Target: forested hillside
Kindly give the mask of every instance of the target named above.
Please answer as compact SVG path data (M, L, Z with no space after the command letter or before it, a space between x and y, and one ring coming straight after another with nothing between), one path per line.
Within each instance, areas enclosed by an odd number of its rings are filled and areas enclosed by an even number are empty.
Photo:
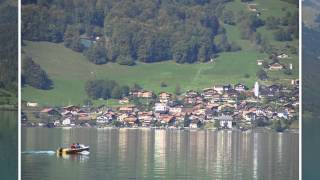
M224 7L233 0L158 0L154 1L146 0L129 1L125 0L78 0L74 1L64 0L23 0L22 17L22 35L24 40L59 42L64 42L65 46L79 52L83 52L87 56L88 60L96 64L103 64L109 62L118 62L119 64L132 65L137 61L148 62L158 62L172 59L178 63L206 62L215 57L218 53L241 50L239 43L231 40L226 33L225 25L240 26L241 39L246 39L257 45L261 52L274 53L275 49L270 43L273 39L264 38L256 29L263 26L270 30L275 30L273 35L275 41L291 41L298 38L298 28L297 24L298 12L287 11L285 17L270 17L266 19L260 18L261 12L243 10L234 12ZM246 3L249 0L241 0Z
M17 24L18 20L17 13L17 5L12 1L0 1L0 14L1 12L0 19L0 104L16 103L17 102L12 102L12 98L15 99L14 97L17 96L17 84L18 70L17 72L18 64L18 28Z
M320 55L319 50L320 42L319 44L320 34L320 14L318 10L320 6L320 2L313 0L308 0L303 2L303 29L302 33L303 37L302 46L302 67L303 77L302 75L303 83L303 108L305 116L311 119L314 118L319 117L320 114L318 110L320 107L320 96L318 92L318 87L320 87L320 76L319 72L320 64ZM314 13L307 13L312 12Z
M320 106L320 97L318 89L320 86L320 76L319 72L320 66L320 55L319 51L320 43L319 44L320 37L320 33L319 28L315 29L310 29L304 26L303 31L303 59L302 63L303 67L303 106L305 111L312 112L314 116L319 116L320 114L319 110Z
M22 64L32 64L32 68L24 65L22 71L24 87L22 92L24 100L48 105L52 104L57 105L71 103L81 103L92 96L86 92L86 82L99 80L116 82L121 87L131 87L135 84L139 84L143 89L158 92L164 91L173 93L178 86L181 91L210 87L214 84L229 84L244 83L251 88L256 80L266 85L275 84L283 84L288 85L298 78L299 71L298 54L298 10L297 1L293 0L193 0L132 0L22 0L22 35L24 42L22 49ZM275 63L280 63L283 68L276 71L270 70L269 66ZM120 96L105 95L104 100L114 97ZM285 54L287 58L278 58L280 54ZM31 63L25 63L24 60L31 58ZM258 60L263 61L263 65L257 65ZM42 76L34 76L33 70ZM114 87L114 91L122 89ZM96 103L103 103L102 99Z

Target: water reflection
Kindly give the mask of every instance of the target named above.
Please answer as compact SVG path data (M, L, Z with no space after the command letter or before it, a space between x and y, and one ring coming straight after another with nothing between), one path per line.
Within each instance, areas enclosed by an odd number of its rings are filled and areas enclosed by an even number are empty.
M75 161L80 163L84 163L88 161L89 159L89 155L77 155L73 154L67 155L69 154L65 154L63 155L57 155L57 158L60 159L64 160Z
M255 132L207 131L200 130L190 131L162 130L118 129L105 129L101 130L91 129L72 129L70 133L66 133L61 130L31 129L27 129L22 132L24 136L23 141L29 141L30 133L34 139L31 141L42 142L31 147L26 142L22 148L24 149L49 147L62 142L69 143L76 140L82 143L90 145L90 154L88 158L80 159L84 157L69 157L71 162L63 164L53 158L38 159L35 157L28 159L23 156L22 161L23 168L22 175L27 174L33 179L41 176L47 179L54 179L58 176L53 177L40 170L31 176L30 173L32 169L37 167L38 163L51 163L50 171L59 171L54 166L61 168L68 169L68 164L72 163L73 168L85 175L85 177L77 177L77 179L103 179L107 176L110 179L229 179L291 179L298 179L298 134L280 134L268 132ZM41 139L48 137L40 135L44 133L51 134L53 141L47 142ZM70 179L76 179L70 175ZM61 138L54 138L56 136Z
M18 118L17 111L0 111L0 153L1 151L0 158L0 165L1 179L11 180L12 179L17 179L18 177L18 165L17 167L18 161L17 155L18 153L18 147L17 143L18 139L17 133L18 134L17 126Z

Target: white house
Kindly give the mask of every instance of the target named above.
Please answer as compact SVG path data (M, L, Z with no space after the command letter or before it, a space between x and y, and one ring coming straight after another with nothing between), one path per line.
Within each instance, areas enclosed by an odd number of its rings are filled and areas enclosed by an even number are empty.
M57 126L55 127L60 126L60 122L61 121L57 120L55 121L54 122L54 126Z
M189 128L195 129L193 128L198 128L198 127L197 123L190 123Z
M212 88L220 94L222 94L224 90L224 87L222 85L219 85L215 86Z
M219 120L220 124L220 127L231 129L233 124L233 120L234 121L232 116L227 115L224 115L220 116L216 119Z
M71 120L68 118L67 118L62 121L62 125L66 126L71 124Z
M166 104L164 103L156 103L155 106L155 112L161 112L159 113L163 112L167 112L168 110L168 108Z
M277 57L280 59L288 58L289 56L287 54L283 53L281 55L280 53Z
M257 65L259 66L263 65L263 60L257 60Z
M37 107L38 105L38 103L32 102L27 102L27 107Z
M104 116L101 116L97 117L97 118L96 122L102 124L107 123L109 119L108 117Z

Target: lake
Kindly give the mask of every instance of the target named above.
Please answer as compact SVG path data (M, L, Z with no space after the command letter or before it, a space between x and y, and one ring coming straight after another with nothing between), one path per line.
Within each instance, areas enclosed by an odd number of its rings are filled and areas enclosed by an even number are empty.
M319 129L320 125L320 119L318 118L309 119L305 118L303 122L302 145L302 165L303 163L302 170L302 179L311 179L311 180L315 179L320 179L319 168L319 164L320 158L319 154L320 146L320 139L319 141L320 133Z
M17 126L18 118L17 111L0 111L0 166L0 171L1 179L8 180L14 180L18 179L18 130Z
M104 129L86 128L64 129L57 128L53 129L41 128L22 128L22 180L53 180L62 179L75 180L126 179L228 179L248 180L253 179L292 180L299 179L299 135L295 133L276 133L268 131L255 130L251 132L200 130L162 130L140 129ZM90 154L60 157L53 153L60 145L69 144L73 142L79 142L90 146Z

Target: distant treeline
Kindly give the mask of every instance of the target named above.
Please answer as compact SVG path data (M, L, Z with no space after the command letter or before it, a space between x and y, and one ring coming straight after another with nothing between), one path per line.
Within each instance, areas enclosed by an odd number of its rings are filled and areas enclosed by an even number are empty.
M11 91L16 94L18 85L17 86L18 72L18 17L17 15L18 11L17 7L10 6L6 1L1 1L0 4L0 13L1 11L0 20L0 77L0 87Z

